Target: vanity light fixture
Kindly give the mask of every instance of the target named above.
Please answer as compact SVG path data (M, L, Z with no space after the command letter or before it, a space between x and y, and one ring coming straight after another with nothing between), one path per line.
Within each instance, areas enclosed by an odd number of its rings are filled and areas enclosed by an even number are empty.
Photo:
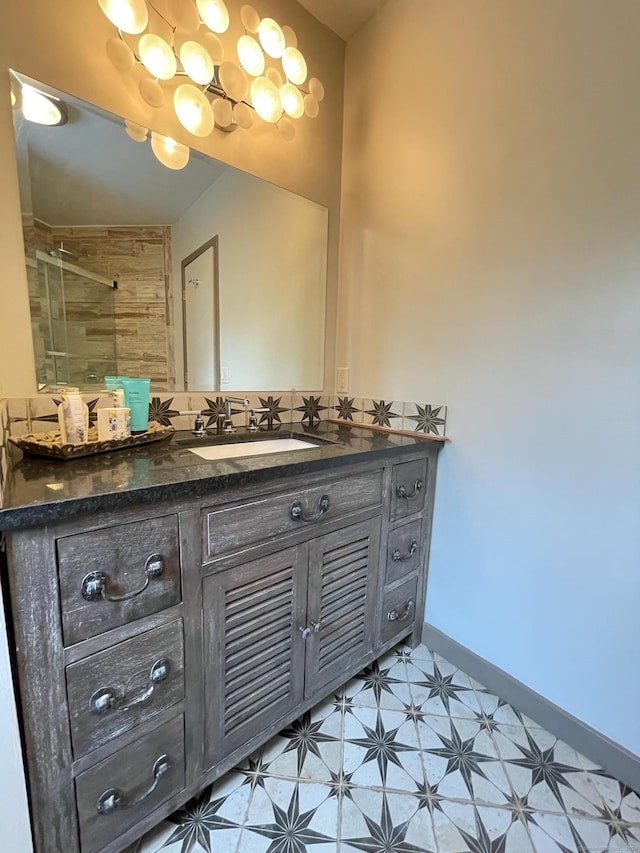
M251 5L242 5L239 17L245 32L237 38L228 36L230 17L224 0L168 0L159 8L150 0L97 0L101 8L118 33L107 40L106 53L117 71L128 73L141 66L149 73L138 81L138 91L146 104L159 110L169 103L185 130L197 137L208 136L216 127L225 131L251 128L256 115L268 123L276 125L283 139L290 140L295 136L295 120L303 117L316 118L325 93L323 84L315 77L308 78L307 62L298 47L296 34L289 25L282 26L270 16L262 18ZM172 168L184 159L183 151L180 157L171 156ZM152 144L152 150L166 153L164 145Z
M68 117L66 106L60 99L42 92L29 85L23 84L21 90L21 108L25 119L32 122L48 126L61 126L67 123Z

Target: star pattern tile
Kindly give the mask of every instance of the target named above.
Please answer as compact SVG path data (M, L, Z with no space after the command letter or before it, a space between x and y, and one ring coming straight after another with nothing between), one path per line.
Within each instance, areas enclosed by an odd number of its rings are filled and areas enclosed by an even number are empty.
M129 848L128 853L424 853L640 853L640 796L606 773L428 649L400 646L361 672L322 705L290 724L273 740ZM459 703L466 702L468 716L460 715Z

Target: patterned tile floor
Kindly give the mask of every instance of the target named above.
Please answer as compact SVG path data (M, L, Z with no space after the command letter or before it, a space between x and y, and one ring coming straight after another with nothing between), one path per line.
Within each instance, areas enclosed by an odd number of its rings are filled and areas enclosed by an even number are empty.
M352 680L334 697L307 714L134 846L136 853L301 853L353 853L428 853L640 853L640 797L440 657L421 646L413 650L400 646Z

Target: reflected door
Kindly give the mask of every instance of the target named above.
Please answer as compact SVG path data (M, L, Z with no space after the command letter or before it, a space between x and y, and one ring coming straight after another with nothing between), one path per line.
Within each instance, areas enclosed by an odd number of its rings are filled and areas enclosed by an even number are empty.
M185 386L185 390L220 390L219 349L218 263L218 242L217 237L200 248L182 262Z

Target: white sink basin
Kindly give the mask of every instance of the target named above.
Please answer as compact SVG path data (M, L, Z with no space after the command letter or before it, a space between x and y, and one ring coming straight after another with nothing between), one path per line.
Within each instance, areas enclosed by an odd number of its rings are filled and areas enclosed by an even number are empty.
M307 449L321 445L307 441L285 438L281 439L263 440L212 445L188 449L205 460L211 460L286 452Z

